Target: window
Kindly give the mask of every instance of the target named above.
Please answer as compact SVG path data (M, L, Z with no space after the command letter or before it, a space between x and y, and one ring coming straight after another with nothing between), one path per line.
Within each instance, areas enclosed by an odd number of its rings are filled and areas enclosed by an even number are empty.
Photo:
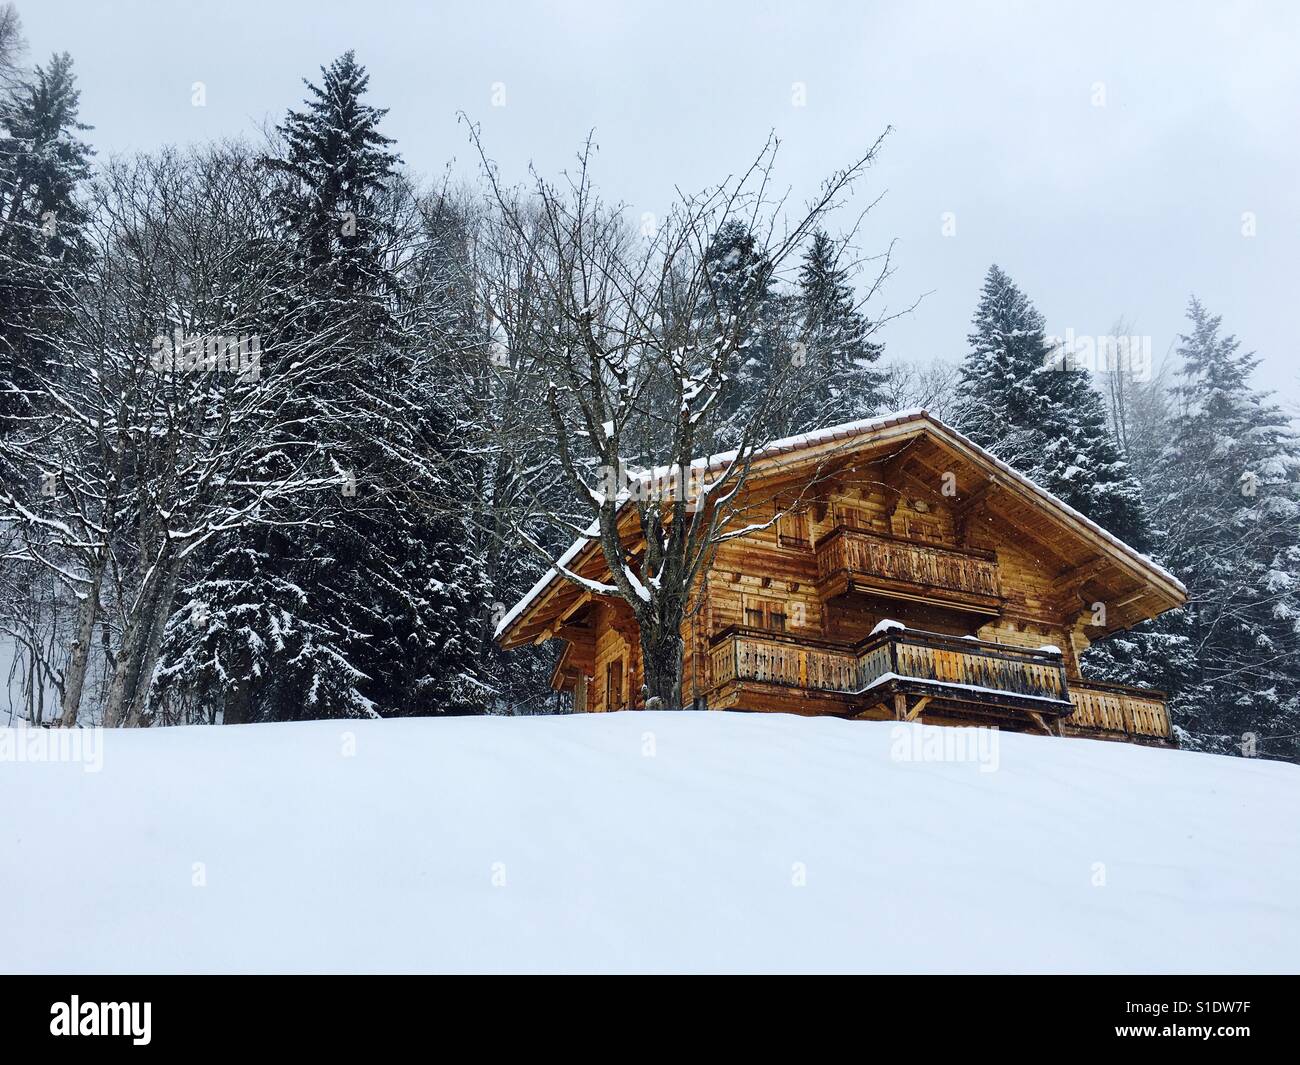
M836 509L837 525L850 529L871 530L871 521L865 512L857 508L843 506L837 504Z
M606 669L605 710L613 710L622 708L623 702L623 661L619 659L608 663Z
M786 631L787 623L786 604L780 601L751 598L746 600L744 612L746 627L781 632Z
M782 513L777 519L777 531L779 544L784 547L809 547L808 518L806 510L800 508Z

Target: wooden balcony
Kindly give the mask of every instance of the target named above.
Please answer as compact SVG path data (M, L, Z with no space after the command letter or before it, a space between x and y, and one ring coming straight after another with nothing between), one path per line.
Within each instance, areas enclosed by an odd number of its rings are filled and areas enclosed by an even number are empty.
M993 553L924 543L867 531L838 527L816 545L820 591L827 599L857 591L960 609L978 614L997 615L1001 604L996 557Z
M731 628L716 637L710 651L712 684L718 686L738 681L840 693L853 693L858 686L858 659L852 649L822 642L801 640L789 635L751 629Z
M895 710L895 716L914 717L930 705L945 718L1014 725L1025 719L1046 730L1048 719L1061 717L1071 712L1064 662L1060 652L1025 649L910 629L898 629L874 635L858 645L858 703L863 709Z
M955 723L983 723L1153 744L1172 744L1169 715L1162 692L1094 681L1068 681L1062 656L1054 651L1024 649L911 629L897 629L873 635L852 648L788 634L733 627L715 637L710 650L712 707L775 710L799 713L886 717L908 716Z
M1070 697L1075 707L1074 712L1063 723L1064 731L1070 734L1129 740L1146 743L1172 744L1172 730L1164 693L1152 690L1095 681L1080 681L1070 685Z
M1072 713L1062 656L1056 652L1027 650L915 630L892 630L872 636L852 648L758 630L731 628L716 636L710 651L711 682L717 696L709 705L831 713L853 716L866 712L886 716L907 716L896 712L901 705L914 715L926 707L946 718L1024 727ZM800 706L798 700L814 700L811 710Z

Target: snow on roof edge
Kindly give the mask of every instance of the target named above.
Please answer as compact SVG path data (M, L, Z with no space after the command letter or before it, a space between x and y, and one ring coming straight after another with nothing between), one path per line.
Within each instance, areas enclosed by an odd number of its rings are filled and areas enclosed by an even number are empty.
M776 440L753 450L750 460L755 460L819 445L839 438L860 435L867 431L924 417L937 422L925 409L918 407L825 428ZM740 449L733 449L712 456L695 458L691 463L691 468L702 468L707 470L726 465L736 459ZM665 473L671 468L666 467L655 467L655 473ZM647 479L653 474L647 473L642 475L642 480Z
M599 530L599 521L594 521L588 528L586 534L576 540L560 557L554 565L545 570L526 594L504 615L494 631L493 638L498 639L542 592L559 573L559 569L568 565Z

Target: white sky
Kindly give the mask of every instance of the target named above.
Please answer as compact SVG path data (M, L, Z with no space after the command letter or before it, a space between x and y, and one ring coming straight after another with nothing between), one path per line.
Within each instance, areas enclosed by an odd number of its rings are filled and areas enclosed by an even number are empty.
M413 169L436 176L449 164L468 177L474 165L458 110L481 122L490 152L509 177L522 177L530 160L546 175L559 173L593 127L601 149L596 172L604 192L641 210L663 211L675 185L698 189L745 165L773 129L783 140L781 178L801 194L866 148L887 124L897 128L860 199L888 190L862 236L868 250L899 238L888 302L895 309L928 292L920 308L883 335L890 355L921 360L960 357L984 271L995 260L1029 293L1056 334L1106 334L1121 315L1150 337L1158 360L1182 327L1186 299L1193 291L1263 358L1259 379L1293 404L1300 398L1300 364L1291 313L1295 310L1300 203L1300 3L1050 3L653 3L443 3L319 0L133 0L17 0L35 60L64 49L74 55L93 143L103 154L247 133L302 101L301 79L351 46L370 71L373 102L391 108L385 127ZM191 106L193 82L206 83L206 107ZM1242 236L1242 213L1255 212L1257 236ZM944 212L956 214L956 237L940 235ZM807 105L792 106L794 82L807 85ZM491 106L492 86L505 84L506 107ZM1104 83L1106 106L1092 105L1097 82Z

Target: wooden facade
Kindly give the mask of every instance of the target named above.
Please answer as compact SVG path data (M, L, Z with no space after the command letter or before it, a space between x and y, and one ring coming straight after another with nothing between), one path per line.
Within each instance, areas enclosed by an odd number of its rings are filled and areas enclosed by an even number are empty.
M755 530L719 545L685 625L684 701L695 707L970 725L1165 744L1172 740L1163 694L1087 680L1078 659L1091 641L1183 604L1186 592L1173 577L922 410L832 429L768 446L753 463L736 523ZM640 649L636 621L624 603L592 594L552 572L504 620L498 635L505 648L554 639L565 641L552 684L572 694L575 711L601 712L641 706ZM598 580L606 569L597 543L575 544L566 566ZM726 463L724 457L703 463L709 470Z

